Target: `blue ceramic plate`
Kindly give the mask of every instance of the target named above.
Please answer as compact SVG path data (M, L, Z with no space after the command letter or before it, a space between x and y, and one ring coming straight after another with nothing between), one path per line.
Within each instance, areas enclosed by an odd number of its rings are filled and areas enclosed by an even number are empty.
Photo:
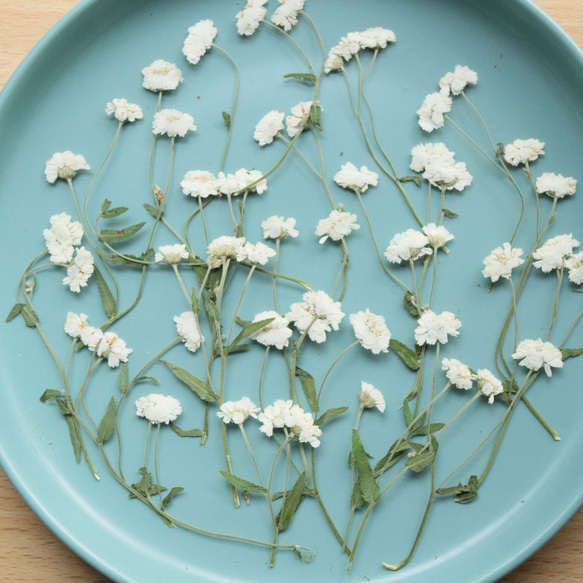
M351 572L314 499L306 499L280 542L307 546L316 558L309 564L282 550L272 571L267 565L269 552L254 545L214 539L167 526L112 479L95 447L88 448L102 478L98 483L84 464L75 464L65 422L55 406L38 401L45 389L62 389L59 374L39 335L18 319L2 327L0 360L3 421L0 425L0 462L20 493L56 534L92 565L117 582L258 581L384 582L443 581L459 583L496 581L543 545L582 504L583 466L577 463L583 441L581 362L573 358L549 380L541 377L529 392L531 401L563 438L555 443L522 404L517 408L493 468L472 505L438 498L412 562L399 572L388 572L380 562L396 563L408 554L429 493L428 472L406 476L376 507ZM107 102L122 96L143 106L146 119L123 129L117 148L93 187L87 210L95 217L104 198L127 208L131 222L151 221L142 203L153 204L148 175L151 121L157 97L142 88L140 70L158 57L179 64L185 82L162 103L194 114L199 131L178 142L167 208L168 219L178 230L195 203L181 194L179 183L187 169L218 171L227 133L220 112L230 110L235 81L233 64L215 48L194 68L180 54L187 27L209 17L220 30L215 43L235 57L241 72L241 93L226 171L245 168L271 169L286 148L281 142L262 149L251 138L256 122L271 109L285 110L312 97L312 86L282 75L307 71L300 53L282 34L264 24L251 39L237 36L233 18L245 3L207 0L134 1L88 0L80 4L39 44L4 90L0 99L1 234L4 253L0 307L8 314L22 269L43 247L42 231L53 213L76 213L65 182L49 186L43 176L44 163L55 152L70 150L84 155L94 169L74 178L78 193L84 193L109 146L117 125L102 112ZM447 206L460 216L446 221L455 238L439 259L434 309L453 311L463 323L460 335L442 348L441 356L460 359L476 368L493 368L493 349L510 296L507 281L490 291L480 272L483 257L510 237L520 211L520 199L510 184L451 124L429 136L418 129L415 111L445 73L462 63L479 72L479 83L467 92L484 117L496 143L534 137L546 142L546 155L532 166L535 176L550 171L581 179L583 66L580 50L541 12L526 0L413 0L364 0L360 2L308 0L307 9L329 49L347 32L381 25L396 32L398 42L381 52L366 84L380 139L402 176L409 173L410 147L425 141L444 141L475 177L464 193L447 194ZM376 357L358 347L332 371L322 397L323 408L351 406L349 413L325 425L318 454L321 493L341 531L346 523L352 478L346 463L362 379L377 386L387 398L387 413L366 411L360 426L365 448L378 460L404 428L400 406L415 380L393 351ZM412 347L415 322L401 306L401 291L379 267L357 199L330 180L346 161L377 170L363 146L341 73L323 80L320 97L324 110L322 140L327 178L335 201L358 215L362 228L350 236L349 288L342 307L347 315L366 308L384 315L394 337ZM270 540L268 511L259 495L236 511L222 477L220 432L215 424L206 447L163 428L160 440L160 473L163 484L187 488L171 505L171 513L200 528ZM310 282L314 289L330 290L340 264L340 248L331 242L319 246L313 231L331 209L321 184L298 155L291 155L270 179L268 191L247 201L246 234L250 241L261 240L260 221L273 214L296 217L301 237L282 243L281 271ZM132 375L176 335L171 318L187 308L170 271L150 269L142 305L113 327L134 351L129 360ZM147 424L133 414L132 399L156 391L179 397L185 409L179 423L187 429L202 424L202 404L159 363L147 372L161 384L137 384L119 421L124 437L122 464L128 482L139 481ZM61 286L62 269L41 270L33 301L58 357L66 362L71 340L61 331L67 311L86 312L94 325L105 321L95 283L76 295ZM438 484L501 418L506 406L478 401L442 436L436 472ZM364 196L382 250L397 232L417 226L395 187L384 175ZM532 272L530 291L520 300L520 338L546 337L557 278ZM226 381L227 398L255 397L263 351L256 345L245 355L232 355ZM329 364L354 339L347 318L324 346L308 345L299 363L320 382ZM101 368L87 389L87 406L99 420L112 394L118 400L117 373ZM559 202L558 216L548 236L569 232L581 239L581 194ZM553 341L559 342L580 309L580 295L565 281ZM271 279L259 277L240 308L243 320L271 306ZM264 402L288 396L282 359L272 355L264 380ZM460 96L455 101L451 118L487 148L481 124ZM320 46L309 22L303 16L292 34L315 65L321 62ZM534 198L521 169L513 174L526 193L527 215L516 242L527 249L534 227ZM218 199L207 211L212 237L232 232L226 202ZM433 421L445 421L469 399L458 391L447 394L434 410ZM140 274L129 267L120 274L122 307L130 304L136 293ZM236 471L252 481L252 469L237 433L230 432ZM167 174L169 140L158 141L153 180L164 186ZM178 345L166 358L201 374L201 359ZM270 441L248 425L264 471L275 451ZM281 310L301 299L302 288L282 281L278 290ZM486 464L487 447L449 483L465 482ZM308 131L298 142L303 154L319 169L315 141ZM410 197L426 221L426 189L406 183ZM206 256L201 226L194 220L190 238L201 256ZM88 360L78 353L71 374L78 386ZM153 246L176 242L169 230L160 227ZM426 364L426 400L436 352L431 349ZM141 252L147 239L140 234L123 251ZM583 346L583 327L578 326L566 346ZM545 221L552 202L541 197L541 215ZM358 63L346 65L354 87ZM244 273L239 270L232 286L242 286ZM121 216L111 224L118 229L128 224ZM230 295L225 308L232 311L237 295ZM397 266L395 273L406 280L410 274Z

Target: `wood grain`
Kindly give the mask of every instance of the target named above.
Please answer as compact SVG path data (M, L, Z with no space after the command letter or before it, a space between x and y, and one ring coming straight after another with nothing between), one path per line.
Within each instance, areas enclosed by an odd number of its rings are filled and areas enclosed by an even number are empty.
M97 583L108 583L108 579L85 563L54 536L25 503L0 469L0 582L5 583L69 583L74 582ZM11 74L39 39L56 21L77 4L79 0L0 0L0 88L2 88ZM566 527L535 555L506 577L499 583L572 583L583 580L583 509L569 523ZM583 2L579 0L536 0L537 4L550 15L583 47Z

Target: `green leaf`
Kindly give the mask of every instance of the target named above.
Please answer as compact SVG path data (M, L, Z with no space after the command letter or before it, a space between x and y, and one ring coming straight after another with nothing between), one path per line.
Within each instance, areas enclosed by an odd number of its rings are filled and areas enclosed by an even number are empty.
M411 431L410 437L431 434L440 431L444 426L445 428L445 423L433 423L429 425L424 425Z
M125 241L132 237L141 230L141 228L147 223L143 222L119 230L109 229L102 230L98 238L101 242L110 244Z
M203 294L203 302L207 315L211 318L216 321L220 320L220 313L217 307L215 302L210 298L208 294Z
M154 377L150 376L140 376L142 377L138 377L135 382L137 383L140 382L152 382L156 384L159 384L159 380Z
M185 430L181 428L177 425L172 422L169 425L174 432L181 437L196 437L194 438L202 437L203 433L200 429Z
M421 182L421 177L415 175L415 176L411 175L408 175L401 177L397 180L404 183L409 182L413 182L415 183L417 187L421 187L422 181Z
M373 472L369 462L368 457L364 448L360 437L357 430L353 429L352 434L352 451L354 463L358 474L357 482L364 502L373 503L380 497L380 490L378 485L374 478Z
M291 73L283 76L283 78L291 78L295 79L309 83L313 83L316 81L316 77L314 74L308 73Z
M230 130L232 122L231 115L224 111L222 113L223 120L227 129Z
M64 398L64 393L60 391L52 389L47 389L40 398L41 403L56 401L56 400Z
M209 403L217 401L219 397L211 389L208 384L193 375L184 369L164 360L159 360L159 362L167 366L177 379L184 383L191 389L204 401Z
M173 487L167 495L163 498L161 506L161 510L166 510L166 509L172 501L177 494L181 493L185 489L182 487Z
M462 485L460 481L457 486L455 486L444 488L440 488L436 490L437 495L445 496L454 494L456 495L469 492L468 486Z
M108 318L113 318L117 312L115 299L105 279L98 268L94 265L94 275L104 310Z
M300 380L304 393L312 410L317 412L318 406L317 393L315 387L315 382L314 377L304 370L299 367L296 367L296 375Z
M455 218L459 216L458 213L456 213L448 209L445 209L444 207L443 212L444 216L448 218Z
M350 408L347 406L342 407L327 409L321 416L316 419L314 423L319 426L332 419L346 412Z
M456 503L468 503L472 501L477 498L478 494L478 489L479 485L477 475L472 475L469 480L467 487L468 491L459 493L456 496Z
M35 311L31 306L27 304L22 307L21 314L23 316L26 326L32 328L36 327L39 322L38 316Z
M273 322L274 318L270 318L246 325L239 334L227 348L230 353L230 348L237 346L241 342L252 335L258 332L264 328L272 322Z
M394 339L390 339L390 348L400 357L404 364L414 371L419 369L420 363L417 353L412 350L402 343Z
M147 471L146 466L138 469L142 476L140 482L132 484L131 487L137 491L142 496L147 497L159 494L167 490L167 488L153 483L151 473ZM135 494L130 493L130 498L136 498Z
M280 532L288 528L299 507L302 500L305 487L305 472L303 472L294 485L291 491L288 492L281 509L276 518L277 527Z
M123 214L129 210L127 207L117 207L113 209L102 210L101 217L105 219L109 219L117 217Z
M403 303L404 307L410 314L416 318L419 318L420 310L414 293L410 291L407 291L404 296Z
M497 149L495 154L497 158L502 158L503 154L504 156L505 144L503 143L497 143Z
M424 451L426 452L416 454L409 458L405 463L406 467L415 472L420 472L434 461L436 454L434 451Z
M6 323L11 321L19 315L22 311L26 304L20 303L16 303L12 308L8 315L6 319Z
M561 353L562 355L563 361L569 358L572 358L577 357L583 354L583 348L576 349L572 349L564 348L566 349L561 349Z
M157 218L163 216L163 212L160 208L147 203L143 203L144 208L146 209L153 218Z
M374 472L375 476L380 475L396 464L408 450L419 444L412 443L404 439L397 439L391 446L386 455L375 465Z
M247 344L240 344L236 346L227 347L223 347L224 350L226 354L232 354L249 351L250 347L250 346L247 342ZM216 354L215 358L216 357L220 357L220 354Z
M197 296L196 289L195 291L194 287L191 296L191 303L192 311L198 316L201 312L201 306Z
M101 212L102 214L110 209L112 203L110 200L106 199L105 199L102 204L101 207Z
M115 426L116 412L117 414L116 407L115 398L112 396L107 407L106 412L99 426L97 438L97 442L101 445L111 438L114 432Z
M407 400L403 401L403 414L405 423L408 428L411 424L413 420L413 415L411 411L407 401L405 401Z
M265 488L243 479L236 476L226 471L220 470L221 475L233 486L237 489L253 493L259 493L266 494L269 492Z
M64 417L69 427L70 437L76 462L80 464L82 457L83 444L81 431L79 423L76 418L69 414Z
M118 386L121 392L124 394L128 391L129 385L129 368L127 362L122 365L119 376L118 381Z

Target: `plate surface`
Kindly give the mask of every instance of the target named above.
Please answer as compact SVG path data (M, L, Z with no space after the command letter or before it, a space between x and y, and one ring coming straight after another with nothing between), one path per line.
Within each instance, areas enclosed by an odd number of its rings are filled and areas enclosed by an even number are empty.
M52 361L34 333L13 321L2 335L2 394L7 418L0 430L2 465L27 500L56 533L92 564L116 581L261 581L277 575L279 581L291 581L300 576L327 581L415 581L428 576L437 581L495 581L544 543L581 504L583 470L572 463L583 437L576 415L583 399L576 389L580 363L574 360L547 385L541 378L530 397L564 438L555 444L524 410L517 411L500 456L477 501L466 507L439 500L412 564L396 574L381 569L380 560L395 562L406 553L421 514L427 486L423 480L409 480L371 523L352 573L345 574L345 562L313 506L302 506L301 524L284 537L314 549L317 559L308 565L280 552L275 573L266 566L266 551L169 529L125 494L103 469L101 483L73 461L65 425L54 409L37 401L45 388L61 388ZM203 168L217 172L225 136L220 111L230 109L234 77L229 63L215 50L193 69L184 62L180 50L187 25L211 17L219 29L217 43L238 58L243 87L228 168L271 168L283 149L260 150L250 137L257 120L270 109L288 110L294 103L310 99L311 87L280 79L284 73L304 71L302 59L281 36L267 28L251 39L238 39L233 26L234 7L217 2L174 1L163 6L153 2L87 2L71 13L36 49L3 93L0 110L2 175L3 241L13 254L5 268L2 304L9 311L21 269L42 247L41 233L52 213L75 212L64 184L49 188L41 172L51 153L68 149L84 154L95 169L106 152L116 126L101 113L106 102L121 95L144 106L146 122L125 129L118 150L94 189L94 210L105 197L130 207L135 220L147 220L141 204L150 201L148 178L149 118L155 110L155 97L141 89L141 68L158 57L179 63L186 82L163 103L193 113L200 130L177 146L171 213L176 217L192 208L177 185L185 170ZM582 122L578 106L583 80L580 52L540 12L525 3L434 2L366 1L355 15L351 2L337 2L337 13L315 0L307 8L330 48L345 32L380 25L395 30L398 42L381 55L368 83L381 137L399 167L406 174L411 146L423 141L445 141L475 176L474 184L462 195L453 194L447 205L460 214L459 225L452 220L452 259L442 259L435 309L456 311L465 327L443 354L481 365L498 329L487 311L508 301L507 288L487 293L479 272L481 259L510 235L520 206L514 194L451 127L428 137L416 127L415 111L426 94L435 90L438 79L458 63L474 68L481 80L470 93L499 142L535 136L547 143L547 153L535 169L574 175L580 155ZM248 239L260 239L259 221L274 213L295 216L306 241L284 248L285 272L299 274L317 289L329 289L340 257L333 245L318 247L310 238L316 223L330 210L321 187L295 156L272 178L268 192L248 205ZM263 518L254 525L258 503L235 511L228 504L229 492L215 476L220 447L217 433L204 450L165 433L162 473L178 485L196 485L175 504L193 522L242 533L249 527L265 538ZM411 387L411 376L396 359L359 354L334 371L326 395L326 406L352 405L361 379L381 387L389 404L386 416L372 415L363 430L366 448L378 458L402 428L397 407ZM377 265L363 228L351 238L350 291L343 306L347 314L366 307L385 315L394 336L412 344L412 320L398 307L398 295ZM136 313L115 327L135 350L131 360L133 373L173 335L171 316L185 309L178 287L169 290L161 273L152 275L144 305L156 308L156 324ZM341 76L324 80L321 97L325 113L324 145L328 177L347 161L372 166L358 138ZM67 311L86 311L95 321L101 317L95 288L78 297L59 292L59 272L41 274L38 309L56 347L66 356L68 342L60 330ZM397 232L415 225L388 180L366 194L382 247ZM443 442L445 468L459 460L476 424L489 428L501 414L502 406L476 408ZM322 476L338 467L348 450L352 416L333 425L321 448ZM352 340L347 321L324 351L312 351L301 364L319 379L336 354ZM324 496L342 525L351 480L347 469L344 482L323 481ZM559 219L550 234L580 232L581 203L576 198L560 202ZM145 430L128 410L128 476L140 466ZM254 390L260 360L235 362L230 378L244 381L231 392L234 399ZM116 387L117 376L105 370L92 386L91 404L102 410ZM537 276L537 293L524 298L526 313L551 305L553 286ZM565 294L557 328L564 331L577 308L577 294ZM480 129L467 109L456 103L452 116L479 136ZM306 21L294 33L315 57L319 48ZM548 320L523 319L525 335L544 336ZM229 231L225 206L211 217L215 236ZM156 369L165 390L187 402L188 394ZM334 199L362 217L354 197L335 188ZM300 300L301 290L282 284L281 305ZM167 152L162 141L157 151L156 174L163 181ZM248 318L261 308L260 294L248 298L242 317ZM200 411L185 405L184 426L200 423ZM135 290L135 275L128 273L123 280L127 299ZM454 394L444 404L444 411L455 411L464 401ZM454 285L459 265L469 265L464 285ZM302 149L316 161L313 143L306 134ZM89 185L89 174L74 180L81 193ZM275 386L267 388L269 399L283 396ZM580 328L568 345L583 345ZM173 360L189 360L177 348ZM157 244L175 242L159 234ZM456 31L443 39L444 28Z

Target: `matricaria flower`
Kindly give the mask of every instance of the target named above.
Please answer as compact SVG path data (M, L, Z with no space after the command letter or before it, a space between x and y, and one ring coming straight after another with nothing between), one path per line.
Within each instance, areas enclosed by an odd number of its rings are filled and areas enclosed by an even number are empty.
M238 251L245 243L245 237L221 236L211 242L207 249L207 253L209 256L207 259L207 263L212 270L222 266L224 260L236 259Z
M341 170L334 175L334 180L339 186L362 193L366 191L369 186L377 186L378 182L378 174L370 170L365 166L361 166L360 171L354 164L350 163L341 166Z
M583 250L580 253L574 254L566 260L565 265L569 271L569 275L568 277L571 282L577 285L583 283Z
M213 20L200 20L195 25L188 28L188 34L183 45L182 51L188 62L194 65L198 63L203 55L211 48L218 31L214 26Z
M176 325L177 333L185 344L185 347L192 352L196 352L204 340L204 337L201 333L197 319L193 311L186 311L181 314L173 318Z
M67 334L73 338L77 338L92 351L94 350L103 336L102 330L89 325L86 314L76 314L70 311L67 315L64 329Z
M548 173L544 173L536 179L536 191L540 194L546 194L550 197L563 198L575 194L577 182L573 177L565 177L560 174Z
M381 412L385 412L386 404L383 394L371 384L363 381L361 383L361 389L359 395L359 400L364 408L377 408Z
M273 14L271 19L273 23L283 28L287 32L289 32L293 26L297 25L298 19L297 21L298 12L302 10L304 6L305 0L279 0L280 5Z
M504 147L504 159L513 166L517 166L529 162L537 161L538 157L545 154L544 150L545 144L537 139L518 139Z
M446 376L451 384L452 384L457 388L467 390L471 389L475 376L471 371L469 367L456 359L450 359L444 358L442 361L442 370L446 372Z
M580 245L579 241L575 240L571 234L559 235L547 240L544 244L533 253L533 257L535 260L533 264L535 268L540 268L543 272L547 273L562 267L567 257L572 255L574 248Z
M246 190L250 193L254 193L261 194L267 190L267 180L263 178L263 173L257 170L246 170L244 167L235 172L235 178L238 186L237 190L242 192Z
M47 161L44 173L47 181L52 184L59 178L65 180L69 180L75 177L79 170L89 170L90 166L82 155L74 154L70 151L66 151L61 153L56 153Z
M46 247L50 255L51 262L56 263L68 263L72 260L75 246L80 244L84 233L81 223L71 220L70 214L62 213L58 215L53 215L50 219L51 229L44 229L43 233L46 243Z
M304 301L292 304L289 311L286 315L287 320L294 323L295 327L303 334L307 333L309 338L316 343L323 343L326 339L326 333L332 330L338 330L340 323L345 315L341 310L341 302L335 302L325 291L312 291L304 293L303 297Z
M431 246L435 249L441 248L445 246L448 241L454 239L454 237L446 228L441 225L437 225L434 223L429 223L423 227L423 231L427 237Z
M487 369L479 369L477 372L476 379L478 387L481 393L488 398L488 403L493 404L496 395L503 393L503 387L502 382L498 379Z
M391 336L391 331L387 328L384 316L372 314L367 307L366 311L360 311L354 314L350 315L349 320L354 330L355 335L362 347L370 351L374 354L384 353L388 352Z
M294 137L302 130L306 127L310 119L311 110L313 103L311 100L306 102L301 102L291 108L291 115L287 116L286 121L286 127L289 137Z
M186 195L194 197L206 198L210 196L214 196L219 194L217 178L209 171L196 170L187 172L180 184L182 188L182 192Z
M163 423L168 424L176 419L182 412L182 408L179 400L173 397L160 394L150 394L135 401L137 415L146 419L152 424L159 425Z
M151 91L156 92L174 90L178 87L179 83L183 81L182 73L176 65L161 59L157 59L142 70L143 80L143 87Z
M258 419L262 424L260 428L261 432L270 437L273 435L274 429L287 427L290 430L291 436L296 438L301 442L307 442L314 448L319 446L320 442L318 438L322 434L321 430L314 422L313 416L309 413L304 411L299 405L294 405L292 401L277 400L273 405L269 405L263 412L258 415Z
M124 98L115 98L107 104L105 111L107 115L112 115L121 123L130 122L130 123L143 118L143 113L142 109L139 105L129 102Z
M259 331L250 336L252 339L265 346L272 346L281 350L289 345L289 339L292 335L292 331L289 327L289 322L275 311L265 311L259 313L254 317L253 322L254 323L273 318L273 320Z
M295 218L291 217L287 219L283 217L274 215L268 218L261 223L261 227L263 231L264 238L269 239L283 239L289 236L290 237L294 238L299 235L299 231L295 228L296 222Z
M197 127L194 123L194 119L191 115L179 111L175 109L163 109L155 114L152 128L155 135L166 135L171 138L178 137L184 137L190 131L196 131Z
M443 94L447 95L451 94L458 95L465 89L468 84L477 84L478 80L477 73L466 66L456 65L454 72L449 72L439 81L439 85Z
M232 423L239 425L243 424L249 417L257 418L257 413L260 409L247 397L244 397L237 401L227 401L220 406L220 410L216 415L226 424Z
M415 331L415 337L416 343L420 346L427 344L434 345L438 342L442 344L448 343L448 336L458 337L459 333L459 329L462 325L452 312L446 311L438 314L428 309L417 321L418 325Z
M250 36L257 30L266 13L266 9L264 6L267 2L267 0L249 0L242 10L236 16L237 22L236 24L239 35L244 36Z
M558 368L563 368L562 352L550 342L543 342L540 338L537 340L530 339L521 341L516 348L516 352L511 355L516 360L521 359L519 365L523 366L532 371L537 371L543 368L547 376L552 376L552 371L551 367Z
M105 332L95 347L96 354L100 357L107 358L108 364L111 368L115 368L122 362L127 362L129 354L133 353L133 349L127 348L126 342L120 338L113 332Z
M262 146L272 143L275 136L285 127L283 122L285 114L276 110L272 110L263 117L257 124L253 136L256 141Z
M396 42L396 35L392 30L379 27L373 27L359 33L360 39L360 48L374 50L387 48L388 43Z
M188 259L189 255L185 244L175 244L171 245L160 246L158 251L155 255L155 262L160 262L164 261L168 264L176 264L180 263L181 259Z
M94 259L92 254L82 246L76 250L76 253L72 263L67 268L67 275L62 281L64 285L68 285L71 291L79 293L81 287L87 287L89 279L94 272Z
M483 276L489 278L494 282L498 281L500 277L510 279L514 268L524 263L522 258L523 250L519 248L512 248L509 242L505 242L502 247L495 248L483 261L484 267L482 274Z
M438 92L427 95L420 108L417 112L419 118L418 122L421 128L428 133L443 127L445 120L443 115L451 111L452 101L450 96Z
M411 229L395 235L391 241L384 254L388 261L392 263L401 263L404 261L415 260L425 255L431 255L433 252L429 246L429 238L424 233Z
M264 265L268 262L269 258L276 256L276 250L261 242L254 244L247 242L243 246L238 248L236 252L236 258L238 262L247 261L252 264L257 265Z
M319 221L315 233L316 235L321 237L318 243L323 244L329 238L334 241L338 241L349 235L352 231L360 229L360 225L356 224L357 216L343 210L342 205L339 208L332 211L328 217Z

